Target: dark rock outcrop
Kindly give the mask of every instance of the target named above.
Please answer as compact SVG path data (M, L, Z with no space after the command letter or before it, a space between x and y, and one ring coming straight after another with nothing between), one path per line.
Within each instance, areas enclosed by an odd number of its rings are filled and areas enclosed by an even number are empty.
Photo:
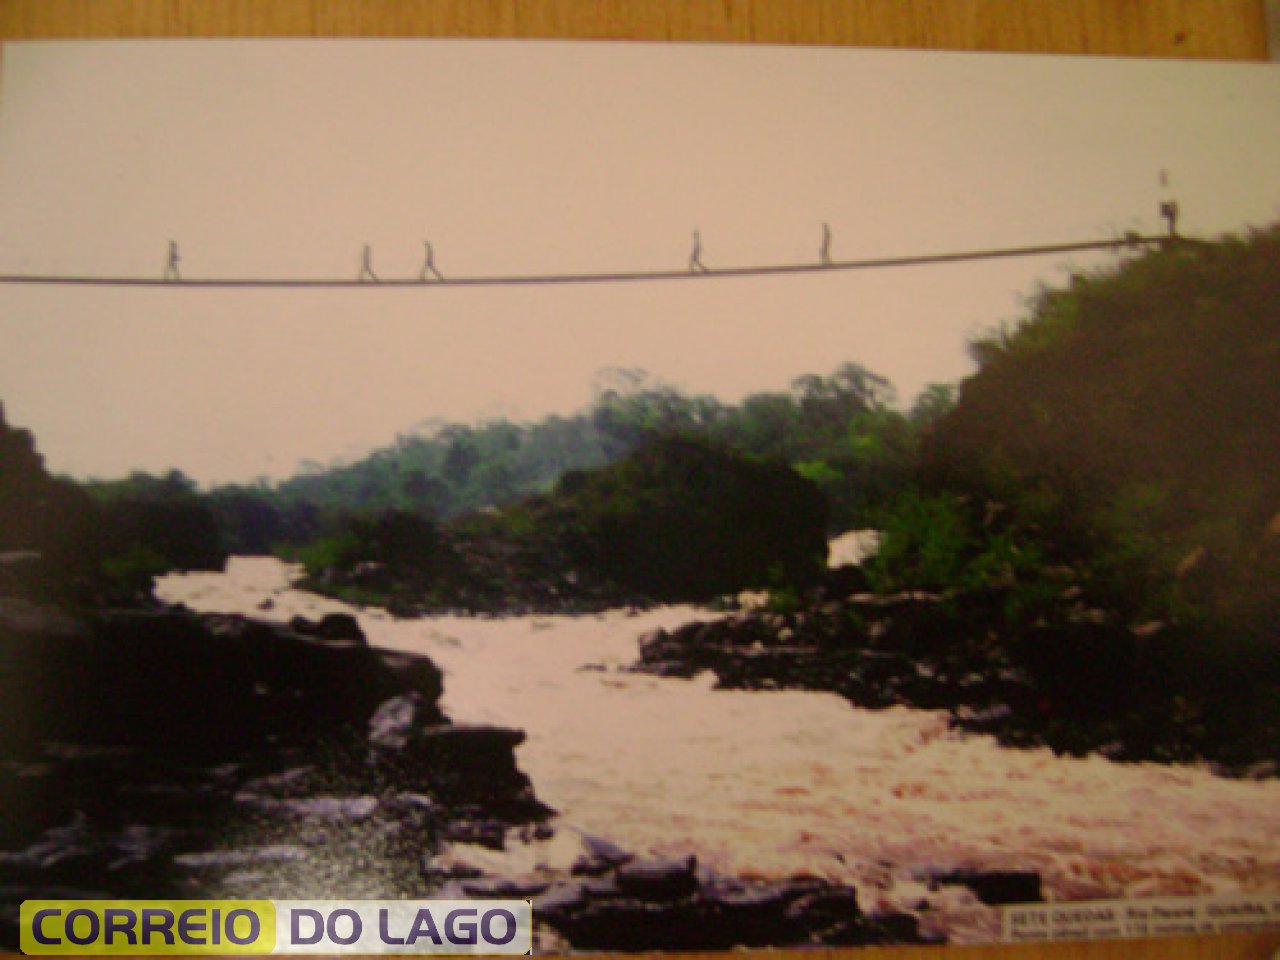
M0 599L0 850L0 914L14 905L7 892L70 888L118 897L307 896L423 897L437 884L418 869L424 853L450 838L502 838L511 827L548 816L514 758L522 731L451 724L438 708L443 674L428 658L369 647L354 618L343 615L287 626L228 615L205 615L157 605L74 613L22 599Z
M104 611L78 617L18 601L4 601L0 611L0 701L12 704L3 746L6 759L21 758L47 739L83 744L128 745L190 759L223 757L265 743L306 742L344 730L363 730L380 704L397 695L414 692L428 708L418 723L439 723L444 719L434 707L443 687L440 671L428 659L369 648L353 619L307 635L279 625L228 615L200 615L164 607Z
M634 860L619 867L615 874L615 881L622 894L650 901L678 900L691 895L698 889L695 857L691 855L681 860Z
M960 869L931 875L930 880L931 885L940 886L956 885L966 887L972 891L982 903L993 906L1039 902L1043 901L1041 876L1034 871L1016 870L988 870Z
M296 616L290 620L289 626L295 633L335 640L349 640L361 644L365 642L365 637L355 617L345 613L329 613L316 623L300 616Z
M703 670L714 671L721 687L737 689L795 689L828 691L840 694L858 706L874 709L900 704L936 709L980 711L989 724L1013 704L1024 705L1033 698L1027 676L994 661L983 646L954 643L959 614L934 594L899 594L887 596L857 595L845 603L830 603L787 615L759 611L733 614L714 621L687 624L672 631L656 630L639 638L639 660L633 669L663 676L691 676Z
M855 889L811 879L771 882L746 882L699 871L692 857L674 860L633 859L594 878L556 882L534 898L534 916L578 950L726 950L735 948L928 942L912 915L868 916L861 910Z
M834 692L861 708L876 709L897 705L948 711L957 730L994 735L1006 747L1046 746L1070 756L1096 753L1116 761L1211 762L1225 776L1275 775L1275 728L1214 726L1212 705L1175 694L1179 674L1186 674L1192 640L1165 624L1128 625L1114 617L1081 606L1067 593L1056 619L1012 630L1007 621L1008 589L988 588L943 595L916 591L891 594L855 594L841 600L818 596L801 609L784 614L758 610L648 633L638 638L638 660L631 669L665 677L689 677L709 669L723 688L754 690L792 689ZM1222 698L1233 688L1252 688L1238 669L1212 679Z

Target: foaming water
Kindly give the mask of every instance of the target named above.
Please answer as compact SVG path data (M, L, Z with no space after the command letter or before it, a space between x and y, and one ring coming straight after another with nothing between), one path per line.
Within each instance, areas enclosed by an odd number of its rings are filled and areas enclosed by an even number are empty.
M918 881L933 868L1034 869L1043 875L1046 897L1063 900L1109 897L1215 894L1280 888L1280 783L1225 780L1204 769L1057 757L1047 750L1008 750L987 737L952 732L944 713L897 708L866 712L829 693L714 691L709 675L681 681L625 672L641 634L716 615L694 607L666 607L640 613L495 618L450 616L397 620L380 610L353 608L288 587L296 572L276 560L236 558L222 574L194 573L163 578L156 593L200 611L232 612L279 620L342 611L355 612L373 645L428 654L446 671L444 709L454 719L522 727L529 736L517 755L541 799L560 811L563 823L635 850L698 855L700 863L731 874L772 879L803 873L858 885L867 906L894 909L928 897L954 939L991 938L993 913L976 905L967 891L930 892Z

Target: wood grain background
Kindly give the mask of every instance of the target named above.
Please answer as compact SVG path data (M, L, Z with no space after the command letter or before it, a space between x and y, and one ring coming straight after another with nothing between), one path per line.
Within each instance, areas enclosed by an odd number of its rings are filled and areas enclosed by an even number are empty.
M408 36L665 40L904 47L960 50L1043 52L1260 61L1267 59L1265 0L0 0L0 38ZM769 960L1105 960L1267 960L1280 955L1280 933L1195 938L1008 946L831 950L758 954Z
M0 37L349 36L395 36L612 38L880 46L1258 60L1267 59L1264 0L0 0Z

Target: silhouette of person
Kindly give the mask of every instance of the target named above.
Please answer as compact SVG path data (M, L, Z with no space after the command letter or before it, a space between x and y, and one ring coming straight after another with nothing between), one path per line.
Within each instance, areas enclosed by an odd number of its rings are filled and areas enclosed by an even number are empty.
M424 241L425 253L425 260L421 270L419 279L424 282L432 278L438 281L444 281L445 279L435 265L433 249L430 242Z
M164 270L163 277L164 281L180 281L179 267L180 257L177 242L170 239L169 243L167 263Z
M378 279L372 268L371 261L371 249L370 245L366 244L363 249L361 268L359 273L358 280L362 281L369 280L377 283Z
M820 251L820 261L824 266L828 266L832 265L831 250L832 236L829 224L823 222L823 236Z
M1160 186L1164 196L1159 205L1159 213L1166 223L1168 238L1172 240L1177 238L1177 222L1179 214L1179 207L1177 201L1173 198L1170 188L1170 182L1167 170L1160 170Z
M689 261L689 271L693 273L708 273L707 267L702 263L701 256L702 249L701 244L700 232L696 230L693 233L693 245Z
M1177 201L1170 199L1161 202L1159 208L1161 217L1165 219L1169 238L1172 239L1177 237L1177 222L1179 214L1179 207Z

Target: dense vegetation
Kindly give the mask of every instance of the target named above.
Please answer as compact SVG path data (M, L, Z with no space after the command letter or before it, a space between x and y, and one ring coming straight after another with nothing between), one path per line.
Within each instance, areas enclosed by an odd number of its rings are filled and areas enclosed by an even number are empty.
M0 407L0 587L80 602L146 592L153 577L172 569L219 569L226 557L216 519L208 503L192 482L175 471L160 479L138 473L124 481L80 485L48 475L30 432L8 425Z
M280 484L277 498L284 504L306 503L322 510L400 510L438 519L464 515L526 495L546 492L565 471L600 466L617 458L628 449L599 428L588 413L572 417L551 417L530 426L502 420L473 425L439 424L424 434L401 436L394 446L379 451L355 463L327 468L315 467Z
M644 595L662 599L703 599L750 586L795 584L815 581L826 562L826 505L818 489L781 461L750 458L699 440L672 435L654 440L618 464L590 473L566 475L543 511L567 539L566 552L582 566Z
M999 597L998 613L979 625L998 637L1002 652L1033 671L1049 698L1043 705L1082 747L1097 746L1118 731L1165 741L1170 754L1280 760L1280 271L1280 230L1274 228L1245 239L1168 245L1106 273L1076 277L1067 289L1042 292L1027 317L972 344L979 369L924 443L917 483L885 511L885 544L870 573L880 590L927 589Z
M82 581L92 565L82 562L82 553L78 547L86 532L87 498L70 481L56 481L48 475L30 432L9 425L0 406L0 586L10 588L18 586L41 593L64 592Z
M743 456L703 439L672 434L654 437L615 464L592 471L570 471L550 491L437 526L416 514L396 510L342 516L327 533L297 551L316 587L345 597L388 603L398 610L444 607L503 610L712 598L738 589L816 581L824 562L826 504L820 492L781 461Z
M93 552L101 557L101 569L111 583L144 587L153 577L174 569L201 570L221 569L226 557L217 520L209 502L197 491L196 484L175 469L161 478L139 473L121 481L88 483L84 488L92 499L96 527L91 540Z
M770 586L792 592L813 582L823 563L823 532L874 522L881 503L911 477L921 436L952 403L948 388L933 387L909 415L894 410L888 382L851 362L828 376L802 376L785 392L755 394L736 406L679 391L636 370L612 370L602 376L593 408L572 418L552 417L531 426L497 422L470 427L441 426L424 436L409 437L355 464L290 480L273 492L236 490L237 502L259 502L253 530L232 529L238 542L261 541L264 528L278 531L277 545L306 564L314 587L355 599L413 609L444 606L486 609L665 599L708 599L748 587ZM386 530L406 528L418 522L432 548L412 563L382 556Z
M866 511L908 478L913 467L917 435L951 405L954 390L941 385L930 388L908 415L895 411L889 382L856 364L845 363L828 376L810 375L798 378L788 390L755 394L733 406L709 396L686 394L637 370L611 369L600 374L592 407L571 417L551 416L531 425L499 420L472 425L436 424L424 433L401 436L395 444L354 463L325 469L316 465L271 490L251 487L219 490L221 499L270 506L276 515L226 515L227 527L241 543L286 542L314 529L318 513L398 510L437 520L448 520L553 489L564 474L609 465L658 437L698 436L745 455L785 461L823 488L832 504L831 526L842 529L859 520L866 521Z
M935 436L926 466L937 486L981 491L1011 505L1014 521L1072 559L1088 559L1089 589L1096 600L1133 618L1165 618L1225 626L1232 633L1277 620L1276 555L1280 498L1280 231L1274 229L1247 240L1178 245L1138 260L1112 275L1077 277L1068 289L1043 293L1028 320L973 344L980 372L965 382L959 403Z
M844 364L828 377L802 376L786 391L753 395L737 406L679 391L632 369L602 373L593 407L572 417L553 416L536 423L438 424L355 463L308 471L278 485L224 486L202 494L179 472L76 485L42 476L44 484L75 503L49 512L59 520L48 533L69 542L97 578L124 590L142 589L151 577L172 568L201 569L217 566L227 554L281 553L305 562L315 585L359 601L492 609L524 604L562 606L576 599L706 599L749 586L791 586L811 580L822 559L821 532L872 521L877 502L909 478L920 432L951 400L946 388L935 388L910 416L892 410L889 384L856 364ZM29 436L24 434L28 458L38 460Z
M1054 575L1054 564L1070 563L1086 599L1134 623L1161 620L1269 640L1277 619L1280 521L1280 230L1274 229L1245 240L1173 245L1098 276L1077 276L1067 289L1043 292L1026 319L972 344L979 371L963 383L958 402L930 434L920 466L921 493L904 500L880 570L901 585L934 586L968 576L976 583ZM905 541L928 526L936 535L912 548ZM910 520L912 510L932 516L928 525Z

